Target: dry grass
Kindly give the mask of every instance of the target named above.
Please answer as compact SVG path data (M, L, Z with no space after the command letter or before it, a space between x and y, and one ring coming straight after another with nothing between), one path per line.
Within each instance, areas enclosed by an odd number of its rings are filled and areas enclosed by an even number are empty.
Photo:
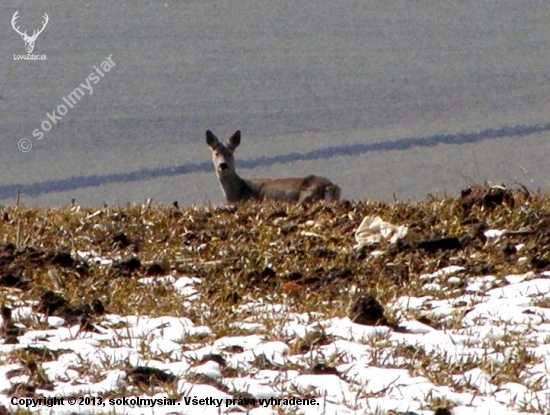
M46 290L61 292L73 308L99 299L110 314L189 317L196 325L209 325L217 338L248 333L233 322L243 321L263 323L266 339L281 340L282 335L276 331L277 319L284 319L284 315L273 315L271 320L262 315L235 311L253 301L286 305L293 313L322 314L324 318L347 316L350 304L357 293L371 293L386 307L402 296L421 296L426 294L425 283L417 277L451 265L465 266L465 270L456 275L462 282L446 284L446 277L441 280L442 290L428 291L432 296L444 298L463 296L468 279L490 274L496 277L495 287L503 284L501 276L542 270L550 266L550 197L541 194L530 195L523 191L507 192L495 198L493 189L477 187L457 198L431 199L416 203L343 202L331 205L317 204L305 209L282 203L244 204L235 209L219 209L211 206L183 208L145 205L91 210L77 207L58 209L39 209L9 206L2 209L0 216L0 276L13 275L27 282L24 288L3 288L0 292L0 304L12 306L17 302L39 301ZM493 376L493 383L521 382L525 365L536 360L518 335L511 335L507 344L489 345L495 349L512 351L519 358L500 365L490 365L488 360L466 361L461 365L449 366L445 356L427 355L423 349L402 348L394 350L394 355L409 363L399 364L417 375L425 376L437 385L452 384L452 375L479 366ZM395 244L384 242L378 247L354 249L354 231L365 215L379 215L388 222L410 227L409 236ZM169 274L202 278L197 287L200 300L187 307L179 294L163 285L142 285L136 281L142 277ZM21 363L35 372L52 357L45 351L19 351L3 360ZM314 349L327 340L322 330L307 339L284 339L291 347L291 354ZM422 241L452 237L459 239L462 248L431 251L423 248ZM428 319L433 327L459 328L463 310L457 310L456 315ZM113 265L106 266L76 257L75 251L93 252L98 257L114 259ZM482 231L493 228L510 231L496 242L486 240ZM212 336L199 336L185 341L181 348L190 348L212 340ZM392 324L399 324L399 317L389 306L385 313ZM388 346L384 336L371 342L374 348ZM22 322L27 328L44 328L38 320ZM98 375L91 369L82 378L96 379ZM328 357L329 364L339 364L339 356ZM369 255L375 248L384 251L379 257ZM516 251L517 244L525 244L521 252ZM172 386L166 386L166 393L173 394ZM550 307L545 299L538 306ZM71 253L73 261L68 260L64 253ZM408 318L428 318L414 314ZM442 404L433 400L434 409Z

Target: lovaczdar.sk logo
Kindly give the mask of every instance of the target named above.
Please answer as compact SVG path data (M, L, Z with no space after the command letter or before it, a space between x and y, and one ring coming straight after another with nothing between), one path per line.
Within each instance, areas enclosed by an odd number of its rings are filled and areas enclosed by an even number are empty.
M47 58L45 54L41 55L37 55L32 53L34 49L37 38L42 33L49 21L49 17L45 12L43 17L44 21L43 22L42 28L38 30L34 29L32 35L27 34L27 28L23 33L19 28L21 27L17 24L17 20L20 16L18 10L13 15L11 23L13 28L21 37L25 43L26 55L18 55L14 54L14 60L46 60Z

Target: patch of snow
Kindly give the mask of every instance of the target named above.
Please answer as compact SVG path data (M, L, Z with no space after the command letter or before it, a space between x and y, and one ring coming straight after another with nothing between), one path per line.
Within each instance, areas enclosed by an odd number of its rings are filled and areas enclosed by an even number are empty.
M448 277L446 282L452 285L464 280L466 289L453 298L443 299L437 292L432 296L398 298L393 304L386 304L399 318L399 328L358 325L346 317L328 318L321 313L294 313L290 305L272 302L267 298L234 308L234 313L244 316L238 327L252 334L217 338L205 317L201 326L184 317L155 317L106 314L96 323L101 333L81 332L79 326L63 327L64 319L35 314L30 305L21 303L13 309L14 320L37 319L48 329L27 331L18 338L19 344L0 344L0 404L12 412L23 408L12 402L13 393L7 393L18 382L28 382L32 375L22 363L14 363L11 353L29 347L55 352L51 360L42 363L40 368L52 384L52 388L35 391L45 397L64 396L116 396L122 389L128 398L164 399L169 396L160 387L155 396L143 396L140 389L129 384L126 368L140 366L158 369L178 377L171 394L177 396L176 405L158 404L154 408L125 405L123 401L107 401L104 407L59 405L29 408L32 413L58 415L75 413L154 414L208 414L235 413L261 415L295 411L306 414L367 414L410 411L420 415L433 415L433 400L440 399L452 403L454 415L502 414L519 415L550 414L550 310L537 303L550 295L550 272L506 276L503 281L508 285L493 288L503 282L492 275L466 278ZM199 299L194 287L202 281L196 278L167 276L140 280L142 284L165 284L173 286L191 306ZM316 404L245 407L232 400L245 393L257 399L314 397ZM499 367L518 357L518 347L527 355L519 377L524 383L498 383ZM463 267L452 266L421 276L427 287L433 289L445 286L445 277L461 271ZM324 332L323 340L303 350L295 350L297 343L313 332ZM193 405L191 399L220 400L220 405ZM419 315L439 319L433 327L416 320ZM321 375L311 369L321 362L333 369ZM212 384L193 381L198 376L212 379ZM516 347L509 340L515 336L519 339ZM434 383L431 374L441 379ZM86 258L92 258L94 253L86 253Z

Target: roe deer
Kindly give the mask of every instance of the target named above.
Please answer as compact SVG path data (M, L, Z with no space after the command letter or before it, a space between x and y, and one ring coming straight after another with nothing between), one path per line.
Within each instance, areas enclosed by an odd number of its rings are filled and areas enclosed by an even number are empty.
M340 187L323 177L312 175L300 178L266 179L255 179L247 180L240 177L236 171L233 153L240 143L241 134L239 130L234 133L224 145L209 129L206 133L206 142L211 149L213 163L227 202L234 203L249 199L261 200L268 199L289 201L304 205L320 200L335 201L340 198Z

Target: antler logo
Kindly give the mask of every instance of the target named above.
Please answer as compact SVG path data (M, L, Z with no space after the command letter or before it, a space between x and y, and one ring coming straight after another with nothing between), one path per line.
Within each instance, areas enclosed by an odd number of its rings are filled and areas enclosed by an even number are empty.
M43 17L45 20L41 29L39 30L34 30L32 35L30 36L27 35L27 31L23 32L19 31L19 26L16 27L16 21L19 16L19 11L16 11L12 18L12 26L15 31L20 34L25 43L25 47L28 54L32 53L35 45L35 42L40 33L44 30L49 20L49 16L45 13Z

